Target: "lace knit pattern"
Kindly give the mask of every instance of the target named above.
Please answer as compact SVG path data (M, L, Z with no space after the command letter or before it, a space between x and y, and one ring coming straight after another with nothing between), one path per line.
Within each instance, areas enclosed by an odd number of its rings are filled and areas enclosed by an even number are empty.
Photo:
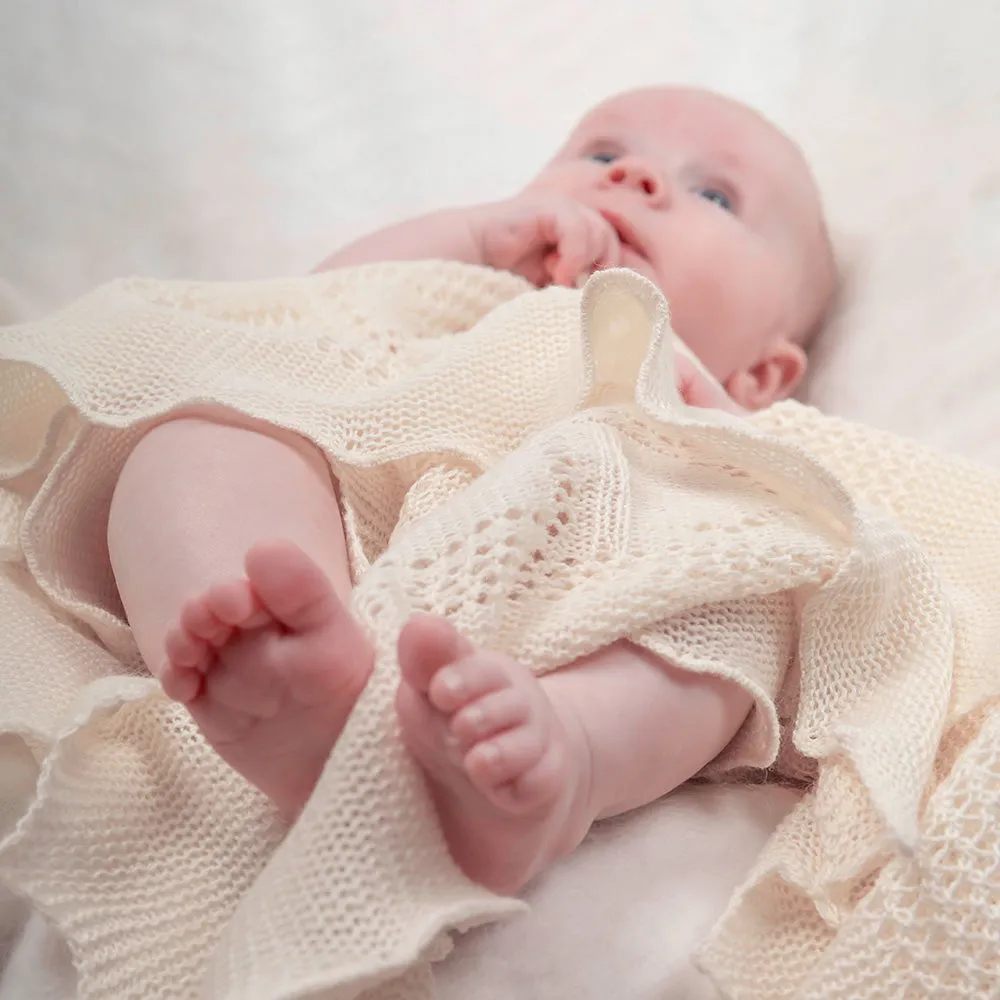
M780 828L701 958L728 994L741 998L958 996L951 983L990 982L1000 949L987 909L995 873L998 724L992 713L1000 645L1000 485L990 474L790 403L746 421L684 407L673 388L674 341L662 297L637 275L609 271L578 290L531 291L517 278L487 270L428 261L253 284L112 283L40 322L0 330L0 688L0 732L21 738L42 764L35 800L15 826L0 830L0 878L43 910L70 942L84 999L276 1000L315 996L423 1000L434 995L428 963L446 951L449 932L517 909L466 881L449 860L422 783L394 730L395 635L414 611L445 614L474 642L510 653L541 673L626 636L689 670L730 677L754 695L754 712L710 772L778 766L818 775L809 794ZM324 452L340 484L359 616L376 646L376 670L298 824L286 832L261 796L216 759L182 709L164 700L139 659L113 582L105 538L109 500L123 462L146 427L179 407L209 401L307 436ZM796 713L783 728L777 713L794 678Z

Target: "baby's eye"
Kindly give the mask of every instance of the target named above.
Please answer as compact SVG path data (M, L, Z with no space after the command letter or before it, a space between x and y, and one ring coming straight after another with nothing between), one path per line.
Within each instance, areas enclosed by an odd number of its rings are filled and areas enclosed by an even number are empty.
M604 151L588 153L588 158L596 162L610 164L620 157L616 153Z
M706 200L714 203L727 212L734 212L734 207L731 198L725 192L711 187L698 189L697 194Z

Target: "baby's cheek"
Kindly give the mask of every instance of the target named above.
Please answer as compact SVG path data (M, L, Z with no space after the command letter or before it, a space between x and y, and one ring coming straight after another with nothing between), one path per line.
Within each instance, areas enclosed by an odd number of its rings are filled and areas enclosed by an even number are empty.
M704 226L684 242L685 253L673 255L669 265L662 269L661 286L669 301L674 330L717 378L723 379L735 369L753 362L761 340L778 322L783 311L789 283L756 237L751 238L730 219L721 219L725 226Z
M711 369L718 356L725 330L732 325L731 282L724 279L723 271L713 262L706 263L690 258L665 270L661 279L661 288L669 302L672 325L675 331L701 360Z
M721 314L734 321L741 316L745 324L757 328L770 323L780 311L789 294L790 282L777 256L757 237L747 238L732 238L718 257L714 280Z

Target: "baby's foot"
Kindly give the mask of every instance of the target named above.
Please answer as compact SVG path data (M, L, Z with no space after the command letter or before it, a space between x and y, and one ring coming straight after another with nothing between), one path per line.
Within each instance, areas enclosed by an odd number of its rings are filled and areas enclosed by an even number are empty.
M451 853L468 877L497 892L513 894L548 863L579 844L592 818L586 815L590 764L585 737L574 717L562 717L532 672L508 657L473 649L442 619L422 618L409 622L399 638L399 659L402 676L396 708L406 744L425 771Z
M280 542L257 545L246 556L246 577L211 588L185 605L178 624L166 637L167 664L160 678L165 694L185 704L213 748L231 766L270 797L288 818L294 817L305 804L338 737L372 670L373 654L370 643L317 565L296 546Z

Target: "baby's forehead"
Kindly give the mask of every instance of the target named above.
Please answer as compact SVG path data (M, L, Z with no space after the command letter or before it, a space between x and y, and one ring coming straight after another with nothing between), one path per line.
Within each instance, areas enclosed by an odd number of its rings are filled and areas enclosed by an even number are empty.
M751 160L753 153L798 165L801 155L793 142L770 121L751 108L737 101L706 91L677 88L655 88L616 95L593 108L582 117L574 131L574 136L583 137L606 131L625 133L646 138L653 144L681 143L710 150L723 159Z
M810 169L799 147L773 123L753 109L737 101L706 91L678 88L653 88L615 96L591 109L578 124L569 143L580 144L600 136L639 140L647 152L669 154L678 150L703 157L714 167L731 168L762 191L779 211L783 208L809 214L821 212L819 195Z

